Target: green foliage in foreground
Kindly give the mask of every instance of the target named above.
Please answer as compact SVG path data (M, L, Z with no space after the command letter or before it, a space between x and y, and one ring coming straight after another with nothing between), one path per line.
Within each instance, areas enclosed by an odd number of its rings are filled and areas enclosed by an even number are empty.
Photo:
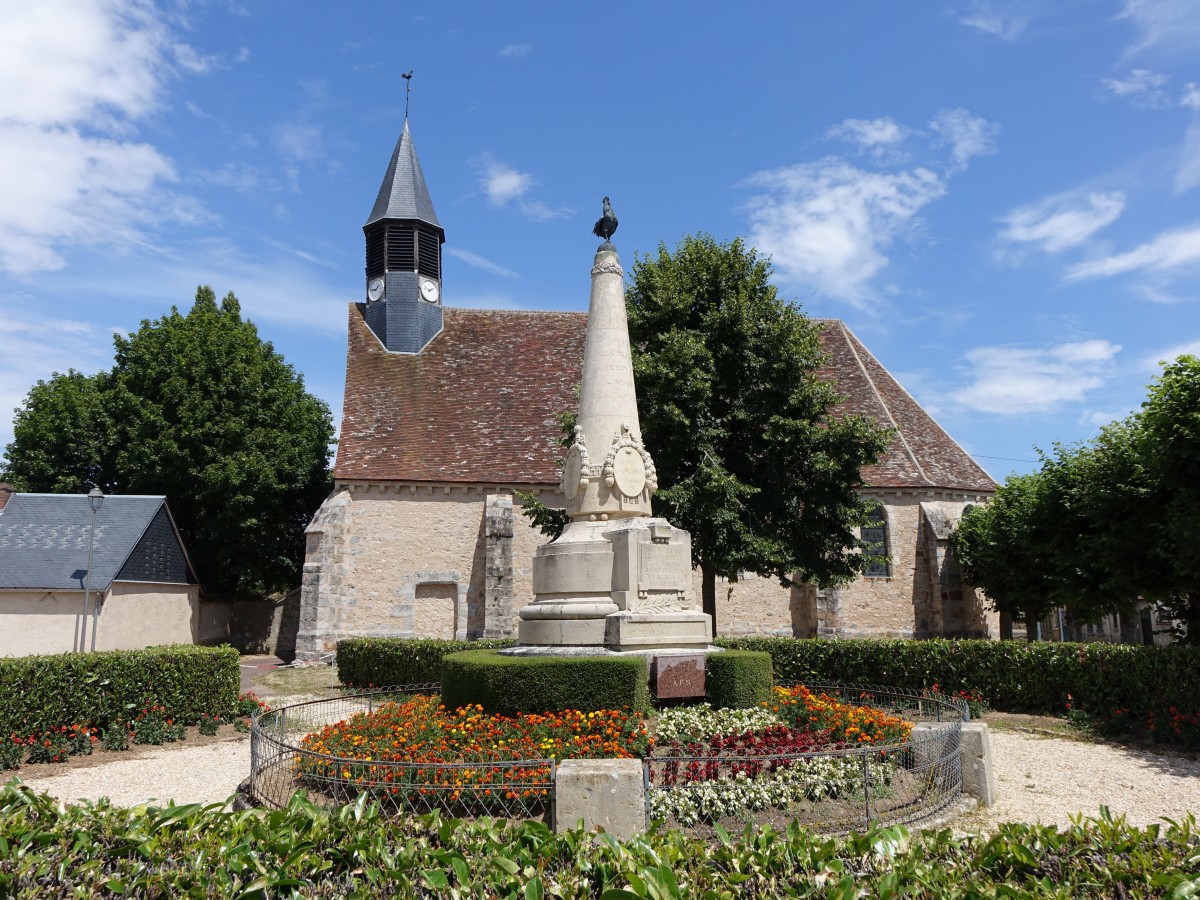
M475 703L481 705L486 712L502 715L572 709L583 711L631 709L642 710L648 708L647 663L643 657L606 657L502 656L491 650L472 650L448 655L442 659L442 699L448 710Z
M240 681L239 654L234 648L179 645L128 651L107 651L85 654L72 653L0 659L0 736L39 734L61 726L78 724L106 730L112 723L133 721L144 708L159 706L163 717L191 723L206 715L226 716L235 712Z
M363 802L332 811L320 810L298 794L287 810L232 812L196 805L121 809L102 803L67 808L22 786L0 788L0 896L19 898L96 897L407 897L591 898L878 897L952 898L1113 896L1186 898L1200 892L1200 845L1194 820L1135 829L1105 816L1060 831L1048 826L1005 825L992 838L954 838L948 829L914 836L898 825L840 839L817 836L793 826L781 834L765 827L707 842L675 832L653 833L624 842L575 830L556 837L543 823L464 822L429 816L385 821L376 806Z
M499 649L514 645L515 641L509 639L461 641L431 639L365 638L339 639L336 650L336 657L339 679L345 685L360 688L402 686L437 683L441 680L442 658L449 654L469 650Z
M742 650L728 650L723 653L714 653L706 657L705 668L707 701L716 709L741 709L756 707L769 700L774 681L770 654L765 652Z

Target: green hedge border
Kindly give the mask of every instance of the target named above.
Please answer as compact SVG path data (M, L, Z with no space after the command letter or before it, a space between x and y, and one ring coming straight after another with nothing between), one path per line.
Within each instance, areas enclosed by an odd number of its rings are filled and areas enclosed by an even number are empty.
M142 708L155 704L164 707L166 716L190 724L204 715L234 715L240 686L240 655L230 646L208 647L181 645L137 650L0 658L0 736L37 734L64 725L79 724L104 729L114 722L132 720Z
M475 703L481 705L486 712L507 715L575 709L587 712L598 710L631 708L640 711L648 709L648 664L643 657L599 656L585 657L537 656L503 656L492 650L470 650L447 655L442 660L442 702L449 710Z
M869 683L922 690L937 685L943 693L977 689L991 708L1002 711L1060 715L1067 711L1068 694L1072 706L1103 717L1120 708L1142 713L1174 707L1183 712L1200 712L1200 647L967 640L911 640L736 638L718 640L716 644L730 649L755 650L770 653L777 680L824 680L851 683Z
M358 688L400 686L436 683L442 678L442 658L449 654L468 650L501 649L516 645L512 639L486 639L466 641L414 638L363 637L338 640L336 648L336 658L339 677L342 684Z

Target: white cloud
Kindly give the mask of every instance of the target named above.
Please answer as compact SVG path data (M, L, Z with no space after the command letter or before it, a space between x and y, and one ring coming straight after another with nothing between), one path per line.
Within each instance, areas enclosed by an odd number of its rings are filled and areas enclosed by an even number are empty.
M532 45L527 43L513 43L501 47L497 54L500 58L517 59L526 57L532 51Z
M860 149L879 154L883 153L891 146L901 142L907 137L909 132L890 117L882 117L873 120L855 119L847 119L827 132L827 136L842 139L858 145Z
M1073 280L1114 276L1137 271L1160 272L1194 264L1200 263L1200 225L1194 227L1164 232L1148 242L1128 252L1087 261L1076 265L1067 271L1067 280Z
M759 251L769 255L785 275L810 284L825 294L858 303L867 297L869 281L889 263L882 250L911 225L921 208L945 194L945 182L934 171L922 167L899 173L867 172L833 156L822 161L760 172L748 179L748 184L763 191L748 202L752 242Z
M1105 340L1096 339L1080 342L1069 342L1038 349L1007 347L979 347L967 352L971 383L950 396L959 405L981 412L1002 415L1020 415L1053 412L1065 404L1085 401L1088 393L1102 387L1115 357L1122 347Z
M485 153L474 161L480 175L480 185L492 205L502 206L525 195L533 184L533 178L530 174L521 172Z
M959 23L1003 40L1010 41L1017 39L1024 31L1032 17L1028 11L1022 8L1022 4L1012 3L1000 4L983 2L983 0L974 0L968 6L968 10L959 17Z
M1127 50L1125 55L1129 57L1151 48L1169 53L1192 54L1200 41L1200 6L1193 0L1124 0L1122 10L1118 17L1131 21L1139 35Z
M1133 105L1146 108L1157 108L1165 106L1170 102L1165 88L1169 80L1168 75L1141 68L1134 68L1125 79L1104 78L1101 82L1101 95L1127 100Z
M930 128L939 135L943 142L951 147L952 157L959 166L964 165L973 156L995 153L995 142L999 132L999 126L962 108L954 108L940 111L929 124Z
M139 241L142 226L174 215L181 202L165 193L163 185L176 177L171 162L150 144L128 140L137 122L159 104L163 80L170 76L171 35L151 5L135 0L48 0L44 2L6 4L0 36L0 267L21 277L66 264L57 247L60 243L120 245Z
M176 43L172 49L175 61L182 68L195 74L205 74L220 64L220 58L215 55L203 55L187 43Z
M1004 216L1005 227L999 236L1002 241L1014 244L1035 245L1044 252L1056 253L1079 244L1117 219L1124 207L1124 196L1120 191L1108 192L1092 192L1083 197L1073 193L1062 194L1051 197L1037 203L1017 208Z
M1142 360L1142 370L1149 372L1159 372L1164 362L1171 362L1182 355L1200 356L1200 339L1186 343L1175 345L1144 356Z
M1184 92L1180 100L1181 105L1194 110L1200 111L1200 87L1195 83L1190 82L1186 84Z
M946 194L948 177L963 170L971 157L991 151L998 126L961 108L941 111L931 123L934 146L949 148L950 162L939 167L917 166L904 170L886 172L863 169L838 156L757 173L747 179L746 184L760 191L746 203L751 239L757 250L770 255L784 277L807 284L819 292L860 305L873 293L871 282L890 261L883 251L898 238L909 236L920 224L918 216L923 207ZM853 140L865 148L888 148L906 137L922 135L886 117L873 120L847 120L830 130L829 135ZM874 154L876 164L884 162L884 154Z
M479 185L493 206L503 207L512 204L522 215L539 222L566 217L574 211L565 207L553 207L539 200L526 197L535 182L531 174L520 171L487 153L476 158L473 163L479 174Z
M502 277L519 277L518 273L502 266L480 255L464 249L448 246L444 246L444 253L462 261L468 265Z
M1183 193L1200 185L1200 114L1193 114L1185 133L1184 141L1180 153L1180 161L1175 175L1173 187L1176 193Z
M281 153L292 160L300 162L309 162L319 159L323 154L323 135L320 127L309 122L296 121L281 123L275 126L273 133L274 142Z

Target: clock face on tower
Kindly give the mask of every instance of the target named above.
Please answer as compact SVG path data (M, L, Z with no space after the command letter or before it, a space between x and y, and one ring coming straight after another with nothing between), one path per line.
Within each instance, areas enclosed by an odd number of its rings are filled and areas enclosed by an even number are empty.
M367 294L370 301L376 301L382 298L386 284L382 278L375 278L369 282Z
M429 279L422 279L420 283L420 290L422 298L430 302L437 302L440 292L437 282Z

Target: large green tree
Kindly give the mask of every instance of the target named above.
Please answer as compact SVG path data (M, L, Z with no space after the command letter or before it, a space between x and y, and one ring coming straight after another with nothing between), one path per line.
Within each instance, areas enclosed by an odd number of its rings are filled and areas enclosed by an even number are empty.
M1151 488L1149 494L1153 506L1155 563L1162 580L1146 592L1159 600L1164 613L1180 623L1175 635L1182 642L1200 645L1200 358L1185 354L1167 365L1159 379L1151 385L1148 398L1138 416L1141 424L1141 456Z
M1035 473L1010 478L987 505L964 517L953 539L966 578L985 592L997 608L1029 621L1041 618L1061 606L1075 619L1093 622L1110 613L1127 613L1137 598L1158 602L1162 615L1177 622L1177 639L1200 644L1200 528L1196 514L1200 490L1200 360L1185 356L1168 365L1150 389L1142 410L1123 421L1111 423L1087 444L1055 448Z
M748 572L828 586L856 578L871 560L861 555L857 527L864 524L871 506L860 497L861 468L874 462L890 443L892 433L863 417L840 414L835 386L817 377L824 358L820 345L820 326L808 319L796 304L781 298L770 281L771 265L739 240L724 244L705 234L685 237L672 252L661 244L656 254L639 257L633 265L627 301L634 370L644 440L654 456L662 489L654 497L657 512L691 533L694 562L702 570L704 611L716 617L715 579Z
M116 362L112 370L90 378L73 371L36 384L16 418L13 441L7 448L6 478L23 490L78 492L94 484L111 493L165 493L202 580L209 591L249 597L294 586L303 554L303 529L329 489L328 453L334 431L328 405L305 391L303 379L241 315L239 302L231 292L219 304L211 287L200 287L186 316L175 310L155 321L143 321L137 333L115 338Z

